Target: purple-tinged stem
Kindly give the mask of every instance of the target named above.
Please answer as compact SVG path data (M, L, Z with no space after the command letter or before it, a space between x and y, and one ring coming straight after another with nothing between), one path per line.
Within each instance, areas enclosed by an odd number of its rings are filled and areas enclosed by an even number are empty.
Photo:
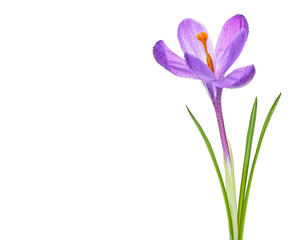
M213 103L215 109L220 135L223 151L226 164L228 165L226 166L231 166L231 158L228 143L225 128L223 117L222 109L221 105L221 101L217 101Z
M220 135L223 150L225 162L225 166L226 172L225 170L226 180L226 189L228 197L232 219L233 225L233 229L234 235L233 240L238 240L238 223L237 219L238 219L237 203L236 196L235 183L234 168L232 160L232 156L230 155L230 151L226 134L223 117L221 103L221 96L219 93L220 97L216 99L213 103L215 109Z

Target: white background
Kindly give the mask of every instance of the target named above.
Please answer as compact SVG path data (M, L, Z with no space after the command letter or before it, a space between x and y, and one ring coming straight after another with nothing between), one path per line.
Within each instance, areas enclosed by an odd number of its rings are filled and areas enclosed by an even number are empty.
M298 66L299 40L298 27L299 17L296 1L239 1L208 1L198 0L164 1L159 0L145 1L130 0L103 1L1 1L0 8L0 240L21 239L38 240L42 239L161 240L229 239L225 208L215 171L203 141L185 109L186 103L201 123L212 143L220 166L223 171L221 146L214 111L205 89L199 81L175 77L157 64L152 55L152 46L162 38L172 50L182 56L182 52L176 37L178 24L186 17L193 18L205 24L215 45L223 23L229 18L238 13L245 15L249 23L250 33L245 49L232 69L254 63L257 71L255 78L249 85L241 89L225 90L223 94L223 109L227 132L234 152L237 182L239 186L249 116L255 96L259 99L254 149L265 117L276 96L282 91L282 97L266 133L257 164L248 207L244 239L299 239L298 226L299 203L298 190L299 179L298 136Z

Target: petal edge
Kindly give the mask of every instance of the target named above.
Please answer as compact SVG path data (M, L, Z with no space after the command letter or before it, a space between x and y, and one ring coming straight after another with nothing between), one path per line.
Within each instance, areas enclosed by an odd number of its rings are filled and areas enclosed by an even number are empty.
M159 64L169 71L175 75L180 77L191 78L197 78L195 74L190 70L186 63L184 59L181 58L171 51L162 40L161 40L157 42L153 48L153 53L154 57Z
M185 58L188 65L191 70L195 73L198 78L199 79L206 83L213 83L217 81L216 77L209 67L198 58L194 56L187 53L185 53Z
M216 82L215 84L217 87L224 88L238 88L242 87L246 85L252 80L254 76L256 71L254 65L248 65L250 66L243 67L236 69L221 80Z

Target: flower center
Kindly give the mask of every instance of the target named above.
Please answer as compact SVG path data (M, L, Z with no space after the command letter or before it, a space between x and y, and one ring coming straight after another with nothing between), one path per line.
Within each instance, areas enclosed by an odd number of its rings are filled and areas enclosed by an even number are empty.
M207 43L206 43L208 38L208 34L204 32L199 33L196 37L203 45L206 53L207 57L206 56L207 65L211 70L214 74L214 68L212 59L209 53L208 52L207 47Z

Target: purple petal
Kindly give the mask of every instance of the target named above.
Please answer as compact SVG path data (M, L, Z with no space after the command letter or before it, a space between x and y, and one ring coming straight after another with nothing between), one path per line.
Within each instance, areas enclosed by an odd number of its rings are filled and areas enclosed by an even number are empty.
M203 45L196 37L199 33L203 32L208 33L206 28L200 23L192 19L184 19L180 24L178 28L178 38L182 49L184 53L189 53L187 54L195 56L198 58L203 62L206 62L206 54ZM213 62L215 58L214 55L214 49L212 44L211 39L208 34L207 44L207 48L208 52L211 55Z
M169 71L175 75L180 77L193 78L197 78L195 74L191 71L187 65L185 60L181 58L171 51L162 40L159 40L155 45L153 49L153 53L156 60L159 64Z
M245 67L239 68L235 70L225 77L224 79L217 81L217 83L215 83L216 86L222 88L238 88L242 87L250 82L253 78L255 74L255 69L254 65L250 65Z
M216 77L209 67L198 58L194 56L187 53L185 53L185 58L188 65L191 70L196 74L199 79L207 83L210 83L217 80Z
M235 16L226 21L226 22L223 27L219 36L218 39L215 51L216 57L216 59L220 58L225 52L232 42L238 32L243 28L245 29L246 33L246 41L247 39L249 30L247 21L245 17L241 15L235 15Z
M220 58L217 58L216 63L216 72L215 72L218 79L222 78L225 73L236 60L238 58L242 51L244 46L247 39L247 33L246 29L242 28L235 36L229 46L226 50L221 56Z

